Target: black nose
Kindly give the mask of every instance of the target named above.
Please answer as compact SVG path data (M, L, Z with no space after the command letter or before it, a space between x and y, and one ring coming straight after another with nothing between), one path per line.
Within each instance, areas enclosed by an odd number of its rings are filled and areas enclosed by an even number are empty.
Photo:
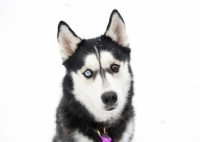
M102 94L101 98L103 103L107 105L112 105L116 103L117 99L117 93L112 91L108 92L106 92Z

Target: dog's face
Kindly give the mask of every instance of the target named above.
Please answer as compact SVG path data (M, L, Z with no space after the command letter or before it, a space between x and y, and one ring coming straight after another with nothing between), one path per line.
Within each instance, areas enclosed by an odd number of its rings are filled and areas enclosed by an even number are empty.
M67 86L69 91L73 94L75 99L80 103L85 106L88 111L94 116L96 120L101 121L108 121L114 118L118 118L127 102L127 98L131 85L132 78L131 71L129 63L130 59L130 52L129 43L124 22L119 13L115 9L111 14L109 23L106 31L104 35L93 39L83 40L78 37L70 28L66 23L60 22L58 29L58 40L59 42L61 55L64 61L63 63L67 69L67 77L65 78L70 80L69 86Z

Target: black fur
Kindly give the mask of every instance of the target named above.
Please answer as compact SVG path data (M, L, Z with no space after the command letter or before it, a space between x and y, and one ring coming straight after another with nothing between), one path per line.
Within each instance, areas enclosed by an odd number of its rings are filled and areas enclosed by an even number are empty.
M109 135L112 139L112 142L117 142L121 139L122 135L125 130L127 126L127 122L134 117L134 113L132 105L133 89L133 82L132 80L131 85L124 109L121 113L121 117L118 119L111 122L102 122L100 123L95 121L94 116L90 113L88 111L80 102L75 99L74 94L72 94L73 86L73 80L71 76L71 72L77 72L84 64L83 58L89 54L94 53L95 55L94 44L99 51L105 50L111 52L116 59L122 61L126 61L130 62L130 49L122 46L117 43L112 41L112 39L104 35L93 39L82 40L78 45L78 47L72 56L71 56L65 61L63 63L67 70L67 74L65 76L63 80L63 96L60 103L59 107L57 109L56 121L57 125L57 132L53 142L76 142L71 135L75 130L78 131L95 142L101 142L101 141L98 135L94 130L98 129L102 131L104 127L107 127L107 131ZM66 23L61 22L58 26L65 23L72 33L76 36L76 35L69 27ZM129 72L132 77L132 72L129 64ZM114 10L111 15L118 11ZM107 28L108 29L110 21ZM58 30L59 33L59 27Z

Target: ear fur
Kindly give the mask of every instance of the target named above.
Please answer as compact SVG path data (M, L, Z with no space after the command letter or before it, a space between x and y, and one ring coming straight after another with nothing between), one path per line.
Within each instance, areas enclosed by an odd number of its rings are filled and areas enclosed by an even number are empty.
M81 40L71 29L64 21L60 21L59 26L58 24L58 29L57 38L59 43L60 51L61 56L63 60L67 60L69 57L70 56L74 53L77 48L77 46L81 41Z
M129 45L129 40L127 34L125 25L124 21L119 12L115 9L116 10L113 10L110 16L109 22L105 33L104 35L110 37L112 40L125 47L128 47Z

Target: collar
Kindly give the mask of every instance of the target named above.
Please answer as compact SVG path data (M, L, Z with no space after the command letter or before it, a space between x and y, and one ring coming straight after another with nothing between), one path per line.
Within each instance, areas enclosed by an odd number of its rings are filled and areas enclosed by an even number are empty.
M110 138L107 132L107 130L105 126L103 130L104 131L101 131L97 129L96 128L96 132L99 136L102 142L111 142L112 140L111 136Z

